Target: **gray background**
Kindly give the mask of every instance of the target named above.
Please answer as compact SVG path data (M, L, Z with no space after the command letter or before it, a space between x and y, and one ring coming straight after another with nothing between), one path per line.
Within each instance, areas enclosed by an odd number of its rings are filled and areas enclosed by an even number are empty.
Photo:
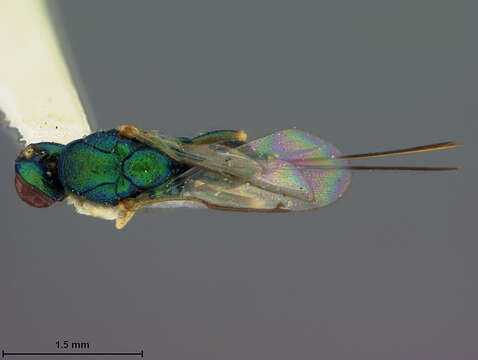
M59 8L83 84L100 129L128 123L178 136L191 136L201 131L224 128L244 129L254 138L290 126L306 129L333 142L345 153L377 151L454 139L466 144L463 149L385 160L373 160L372 164L463 165L463 171L437 174L355 173L349 192L334 206L314 212L281 215L235 213L180 209L139 215L122 231L115 231L111 222L78 215L64 203L45 210L32 209L18 200L14 191L12 162L18 151L9 137L1 136L1 212L0 271L0 347L10 351L56 351L56 340L89 341L91 351L135 351L143 348L147 359L476 359L478 355L477 174L478 98L477 1L274 1L181 2L145 1L62 1Z

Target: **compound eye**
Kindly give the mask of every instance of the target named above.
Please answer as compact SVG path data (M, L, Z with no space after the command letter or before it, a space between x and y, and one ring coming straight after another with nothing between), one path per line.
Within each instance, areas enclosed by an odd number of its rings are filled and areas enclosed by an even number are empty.
M51 206L55 201L40 190L31 185L27 182L17 173L15 175L15 185L16 191L19 197L25 202L31 206L39 208L43 208Z

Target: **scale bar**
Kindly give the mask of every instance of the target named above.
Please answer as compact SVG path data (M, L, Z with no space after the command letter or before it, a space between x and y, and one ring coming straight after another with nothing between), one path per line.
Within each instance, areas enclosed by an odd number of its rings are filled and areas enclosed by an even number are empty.
M139 356L143 358L144 356L143 350L140 352L7 352L2 349L2 358L5 358L7 356L53 356L59 355L74 356Z

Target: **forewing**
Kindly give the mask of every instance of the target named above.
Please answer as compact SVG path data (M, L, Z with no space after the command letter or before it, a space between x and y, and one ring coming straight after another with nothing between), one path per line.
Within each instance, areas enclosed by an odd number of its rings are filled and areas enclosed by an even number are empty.
M350 182L350 171L346 169L347 163L340 159L340 151L332 145L312 135L296 129L288 129L253 141L236 149L220 147L207 147L172 145L172 141L164 141L163 145L175 154L178 159L200 167L181 179L184 186L182 197L199 199L212 206L235 209L276 211L285 210L308 210L328 205L342 196Z
M208 144L200 145L188 143L184 143L177 139L153 132L143 132L143 139L149 145L157 147L177 161L206 170L236 177L253 185L268 191L307 201L314 201L314 194L302 174L292 162L277 158L275 154L262 158L247 154L239 148L232 148L217 144Z
M7 123L12 127L17 128L21 136L21 140L30 143L49 141L65 144L90 133L90 127L81 104L64 57L60 49L58 39L55 34L44 2L39 0L32 1L18 0L3 0L0 5L0 12L2 16L0 23L0 109L6 116Z

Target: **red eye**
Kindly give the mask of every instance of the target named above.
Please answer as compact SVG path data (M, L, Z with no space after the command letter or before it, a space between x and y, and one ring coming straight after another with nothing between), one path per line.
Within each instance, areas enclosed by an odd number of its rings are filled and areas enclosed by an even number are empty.
M38 189L34 187L28 183L16 172L15 179L15 186L18 196L25 202L31 206L39 208L44 208L50 206L56 201L46 195Z

